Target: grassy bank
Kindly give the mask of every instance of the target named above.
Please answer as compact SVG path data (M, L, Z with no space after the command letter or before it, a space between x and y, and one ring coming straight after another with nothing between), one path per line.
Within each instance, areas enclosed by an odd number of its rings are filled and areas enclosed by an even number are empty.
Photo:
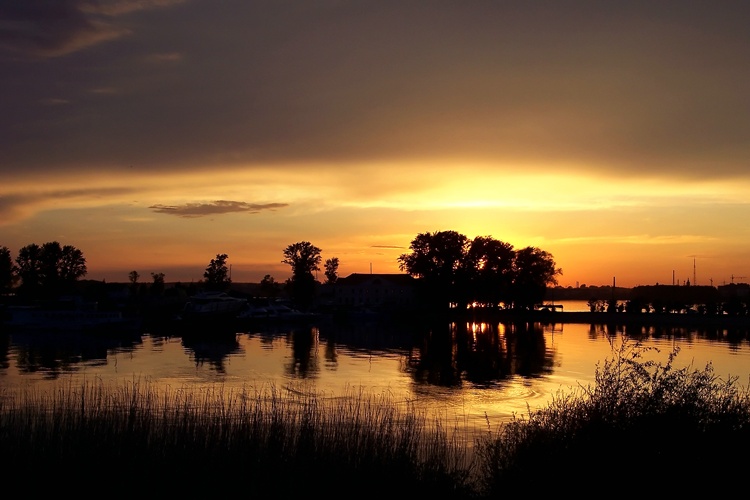
M597 369L595 385L557 396L547 408L521 417L475 438L468 444L443 425L414 410L399 408L386 398L359 394L333 399L277 390L225 392L218 388L195 392L178 390L159 393L139 381L110 389L98 384L62 386L52 394L28 391L0 394L0 448L10 460L4 468L5 476L28 486L28 493L59 493L66 490L95 494L110 490L123 494L237 494L275 498L319 494L329 498L372 497L387 495L451 498L498 498L517 493L542 494L575 492L582 488L611 493L626 484L640 490L650 478L649 492L691 492L699 482L718 488L745 471L749 463L745 456L750 442L750 400L746 388L735 379L721 380L710 367L675 369L671 363L677 351L667 354L664 363L643 361L644 347L637 343L623 343Z
M750 443L750 396L746 381L718 377L710 364L700 369L689 366L677 370L672 364L680 349L668 353L666 362L644 361L644 354L656 348L646 348L636 342L626 342L613 349L613 356L597 366L595 384L571 393L561 393L543 410L508 424L497 439L488 440L480 449L483 484L485 495L495 498L507 491L524 491L531 484L538 493L554 494L563 491L584 493L664 495L733 492L750 465L748 450Z

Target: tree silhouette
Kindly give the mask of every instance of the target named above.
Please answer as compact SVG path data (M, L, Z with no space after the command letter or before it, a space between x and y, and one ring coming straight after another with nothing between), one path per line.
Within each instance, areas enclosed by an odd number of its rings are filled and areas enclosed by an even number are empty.
M472 240L454 231L438 231L440 232L418 234L410 245L411 253L402 254L398 259L400 269L417 278L421 298L432 308L454 307L460 309L473 302L493 307L502 302L513 307L528 308L540 303L546 291L546 286L557 284L556 276L563 272L556 268L551 254L534 247L528 247L516 252L511 245L488 236L477 237Z
M151 276L153 281L150 290L151 294L154 295L159 296L163 294L165 289L165 273L153 273L152 271Z
M279 292L279 285L271 275L267 274L263 278L260 282L260 289L262 296L267 297L276 297Z
M338 275L339 259L336 257L334 257L326 260L324 265L325 269L326 283L330 284L334 284L338 279Z
M562 270L557 268L551 254L538 248L530 246L516 251L514 262L514 272L512 289L513 307L529 309L542 301L546 292L546 287L557 284L556 276L562 274Z
M215 258L211 260L204 273L205 285L207 289L217 291L224 291L228 289L231 283L231 279L229 276L229 271L226 262L228 258L228 254L217 254Z
M43 252L47 252L48 245L56 261L55 269L60 280L65 283L71 283L86 275L87 271L86 260L83 255L82 251L71 245L66 245L61 248L58 242L52 242L43 245Z
M139 293L140 287L138 282L140 275L135 269L128 274L128 278L130 283L130 294L132 298L136 298Z
M315 294L315 288L316 284L313 272L320 270L319 265L321 261L321 249L313 245L308 241L303 241L288 245L283 252L284 258L281 262L291 266L292 270L292 276L288 282L291 289L291 295L298 308L303 309L307 309L311 304Z
M15 284L17 277L17 269L13 262L10 250L4 246L0 248L0 293L6 293L10 292Z
M20 249L16 258L18 273L21 283L19 287L19 292L28 295L37 295L41 289L42 285L42 278L41 247L37 244L29 244Z
M469 242L467 237L455 231L440 231L431 233L419 233L410 244L411 253L398 256L399 268L416 278L420 278L419 285L420 296L423 300L436 307L444 308L463 300L460 293L459 286L464 285L463 268Z
M53 296L71 291L73 283L87 274L86 260L80 250L71 245L61 246L59 242L53 241L42 245L30 244L20 249L16 262L21 283L20 292L35 296Z
M511 287L513 280L513 275L515 252L512 245L495 239L490 236L479 236L472 240L466 259L467 259L466 267L470 285L473 291L473 300L485 306L495 307L500 303L509 303Z

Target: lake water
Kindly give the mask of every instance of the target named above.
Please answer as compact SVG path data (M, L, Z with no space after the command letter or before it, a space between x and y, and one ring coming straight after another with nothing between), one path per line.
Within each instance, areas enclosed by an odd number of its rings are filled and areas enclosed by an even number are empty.
M750 380L750 345L747 332L675 328L641 331L637 335L602 325L574 324L535 324L527 329L498 324L473 323L394 328L363 322L346 325L323 324L312 327L277 327L238 332L219 341L194 339L172 332L147 331L124 337L104 334L98 335L27 334L13 333L0 334L0 395L29 390L53 393L63 385L96 384L119 387L136 383L160 390L217 390L262 392L270 389L314 394L324 398L372 396L421 411L440 419L448 427L474 432L494 431L502 423L517 415L546 406L556 394L593 384L597 365L612 356L612 349L626 337L638 337L645 346L658 348L647 356L665 363L671 350L678 346L677 366L693 365L698 370L711 363L720 378L736 377L743 386ZM565 311L573 311L581 305L563 301Z

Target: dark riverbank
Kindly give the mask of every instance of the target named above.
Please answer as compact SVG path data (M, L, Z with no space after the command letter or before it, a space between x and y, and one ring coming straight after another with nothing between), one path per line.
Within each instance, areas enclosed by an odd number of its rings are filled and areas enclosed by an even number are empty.
M374 315L387 323L426 324L448 322L491 323L531 323L554 324L613 325L641 327L673 327L723 329L750 329L750 316L719 314L714 315L691 313L647 313L613 312L564 311L542 310L524 311L508 309L492 310L476 310L458 311L454 309L440 313L434 310L412 310L398 314Z
M505 320L514 321L529 321L547 323L609 324L649 326L673 326L694 327L741 328L750 327L750 316L710 315L671 313L638 313L616 312L571 312L549 311L530 311L526 312L510 311L498 311L497 318L501 321Z

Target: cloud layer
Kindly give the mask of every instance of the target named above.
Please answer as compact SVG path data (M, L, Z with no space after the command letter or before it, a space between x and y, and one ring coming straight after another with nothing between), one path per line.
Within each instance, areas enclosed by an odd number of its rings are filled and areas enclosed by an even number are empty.
M296 240L309 240L342 257L342 269L363 272L377 258L390 269L416 232L450 229L470 235L491 235L520 247L534 244L554 253L567 273L591 273L606 283L618 267L643 276L671 272L671 260L693 255L715 262L715 276L750 274L737 268L750 258L749 232L735 222L749 218L750 161L750 6L747 2L437 1L378 1L29 0L0 3L0 176L0 219L8 247L57 239L89 248L93 258L107 259L127 246L128 258L145 252L145 262L191 266L218 251L248 256L246 266L257 272L279 264L279 249ZM107 268L136 265L122 257Z
M637 2L614 6L588 2L465 2L222 2L50 2L34 0L6 8L1 38L7 51L4 63L17 74L1 86L15 103L2 120L12 133L2 142L8 159L2 168L114 168L130 163L137 169L200 169L212 164L283 164L313 161L340 164L367 161L458 158L504 165L521 163L527 168L554 163L576 164L581 168L618 175L665 175L688 178L744 175L748 153L750 102L745 91L750 83L750 42L745 23L749 8L741 2L723 2L713 9L702 3L684 2L677 8ZM55 59L46 62L20 57L17 52ZM43 107L43 102L59 102L65 106ZM27 84L54 81L54 85Z

